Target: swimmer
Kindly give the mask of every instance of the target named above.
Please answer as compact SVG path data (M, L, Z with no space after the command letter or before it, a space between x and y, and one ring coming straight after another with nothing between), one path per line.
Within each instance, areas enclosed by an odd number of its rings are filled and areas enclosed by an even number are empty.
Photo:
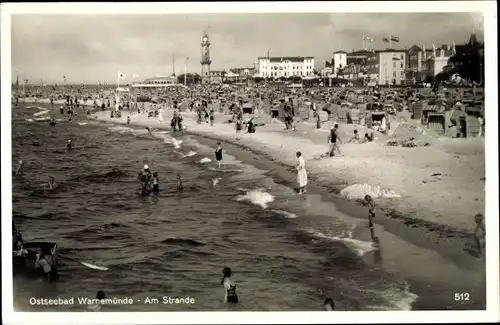
M67 149L67 150L71 150L72 148L72 140L68 140L67 147L66 145Z
M324 307L325 311L334 311L335 309L335 305L333 299L329 297L330 298L325 299L324 303Z
M223 156L222 155L222 151L221 142L217 142L217 144L218 146L216 151L215 152L216 159L218 164L218 168L222 167L221 166L221 161Z
M146 129L151 137L152 135L152 131L150 127L148 127L150 126L146 127Z
M183 190L183 182L180 174L178 174L177 177L177 186L179 190Z
M63 114L64 114L64 106L61 105L60 108L60 113Z
M230 278L232 273L231 269L229 267L225 267L222 272L223 276L221 281L221 285L223 285L225 290L224 303L237 303L238 301L238 297L236 293L236 285Z
M40 144L38 140L33 140L32 143L33 146L40 146Z
M86 311L87 312L101 312L102 310L101 304L92 304L90 305L89 305ZM105 293L101 290L99 290L96 295L96 299L100 301L100 302L105 299Z
M16 176L21 175L23 175L24 168L24 164L23 160L19 160L16 171Z
M159 185L158 180L159 182L158 174L159 173L155 172L153 174L152 184L153 183L152 191L153 193L158 194L159 192Z
M375 212L374 214L375 204L373 200L370 195L365 195L364 200L365 198L365 201L368 206L368 210L369 216L368 214L369 223L369 227L372 228L373 226L372 219L375 218Z
M131 119L130 116L127 116L127 124L130 124Z
M51 188L51 190L56 188L56 184L55 179L52 175L51 177L50 175L48 183L49 187L50 190Z

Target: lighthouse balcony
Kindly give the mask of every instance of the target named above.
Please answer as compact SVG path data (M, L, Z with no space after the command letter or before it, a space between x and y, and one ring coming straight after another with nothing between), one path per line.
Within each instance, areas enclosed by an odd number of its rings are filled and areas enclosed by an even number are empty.
M211 60L202 60L200 63L203 65L210 65L211 64Z

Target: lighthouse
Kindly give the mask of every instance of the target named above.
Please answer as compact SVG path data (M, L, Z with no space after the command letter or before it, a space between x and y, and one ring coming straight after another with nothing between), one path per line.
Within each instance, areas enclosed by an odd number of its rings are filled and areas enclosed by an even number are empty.
M207 36L206 32L202 38L201 47L201 78L202 84L206 84L210 83L210 66L211 62L210 57L210 43L208 35Z

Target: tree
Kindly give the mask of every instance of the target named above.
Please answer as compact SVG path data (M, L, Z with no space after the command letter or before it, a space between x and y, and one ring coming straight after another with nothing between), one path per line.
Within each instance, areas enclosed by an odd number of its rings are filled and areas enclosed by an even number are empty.
M461 78L467 79L481 83L484 75L484 44L477 41L473 33L468 43L460 46L456 46L456 54L449 59L449 64L453 65L453 72L459 74Z
M259 83L265 80L265 78L259 77L254 77L253 80L255 83Z
M201 78L198 74L194 73L195 74L187 73L186 76L186 81L187 85L189 85L196 84L201 82ZM184 84L185 80L185 76L186 75L182 74L177 77L177 82L180 84Z

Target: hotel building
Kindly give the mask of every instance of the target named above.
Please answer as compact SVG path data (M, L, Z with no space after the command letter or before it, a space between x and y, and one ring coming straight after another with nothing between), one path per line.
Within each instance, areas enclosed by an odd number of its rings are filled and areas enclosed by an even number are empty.
M315 62L313 57L259 57L257 63L258 76L264 78L273 78L297 76L305 77L313 75Z

